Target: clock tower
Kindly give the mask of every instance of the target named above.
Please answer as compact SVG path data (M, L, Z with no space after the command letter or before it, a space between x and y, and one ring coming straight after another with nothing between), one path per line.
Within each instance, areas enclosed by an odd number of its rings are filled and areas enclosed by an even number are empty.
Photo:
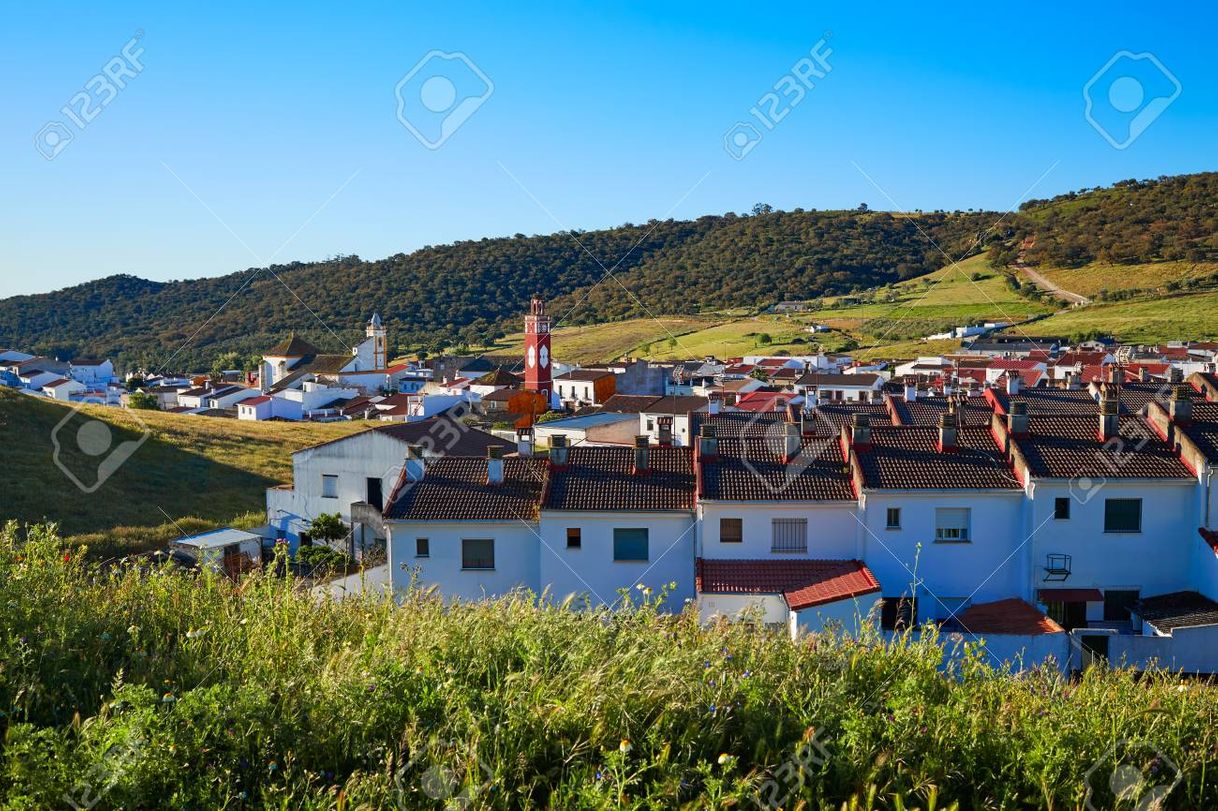
M534 296L531 301L529 313L525 318L525 354L524 389L545 394L548 400L552 392L551 320L545 311L545 303L540 297Z

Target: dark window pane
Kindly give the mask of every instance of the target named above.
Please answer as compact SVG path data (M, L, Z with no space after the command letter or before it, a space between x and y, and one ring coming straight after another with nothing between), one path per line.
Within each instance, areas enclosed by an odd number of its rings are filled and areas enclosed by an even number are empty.
M569 527L567 530L567 548L582 548L582 532L581 528L575 527Z
M1142 499L1106 499L1105 504L1105 532L1141 532L1141 517Z
M742 519L738 518L720 518L720 541L724 543L739 543L743 541Z
M1058 520L1065 520L1070 518L1070 498L1066 497L1057 497L1054 503L1054 518Z
M462 568L467 569L494 569L494 544L493 539L462 539Z
M614 528L614 561L648 561L648 530L644 528Z

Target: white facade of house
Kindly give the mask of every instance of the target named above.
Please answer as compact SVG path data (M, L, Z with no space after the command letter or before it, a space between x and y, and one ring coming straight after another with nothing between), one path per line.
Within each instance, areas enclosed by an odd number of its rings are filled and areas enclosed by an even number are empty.
M475 600L505 595L519 589L539 590L539 559L543 553L538 542L537 524L513 520L509 521L473 521L447 522L390 521L387 526L390 538L388 549L394 588L400 590L409 586L413 575L421 586L434 586L446 600ZM464 568L463 541L468 540L490 540L493 544L493 568ZM420 538L426 539L427 556L418 556Z
M86 384L104 384L117 380L112 362L108 359L96 364L84 364L70 363L68 375L73 379Z
M854 502L737 502L701 500L698 505L698 557L710 559L788 560L793 559L819 559L823 560L862 559L862 524L858 517L858 505ZM802 553L773 551L774 519L804 519L807 523L807 551ZM722 542L721 537L722 519L740 519L742 523L742 542Z
M42 387L42 391L49 397L53 399L66 402L71 400L73 395L77 394L86 390L85 385L76 380L66 379L56 385L49 385Z

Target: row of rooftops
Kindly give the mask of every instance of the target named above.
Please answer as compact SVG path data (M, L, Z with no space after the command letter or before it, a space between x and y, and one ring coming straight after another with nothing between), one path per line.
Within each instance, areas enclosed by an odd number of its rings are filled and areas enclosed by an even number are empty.
M648 437L639 437L634 446L567 446L566 436L554 436L547 456L533 456L531 433L521 431L521 451L505 457L502 448L489 448L493 458L445 456L428 464L418 481L398 483L386 517L407 520L533 520L540 510L616 511L692 511L697 500L746 501L856 501L863 490L952 490L1021 491L1031 479L1069 480L1078 477L1196 482L1197 463L1182 458L1179 447L1184 436L1208 463L1218 464L1218 403L1197 401L1192 387L1176 386L1166 402L1151 402L1149 417L1121 412L1113 395L1091 403L1090 412L1035 412L1035 403L1021 398L1007 402L1005 413L994 404L986 421L961 420L966 404L981 410L984 399L921 398L925 410L917 423L894 422L893 403L835 403L806 413L792 408L783 413L697 412L690 415L696 439L693 448L651 444Z

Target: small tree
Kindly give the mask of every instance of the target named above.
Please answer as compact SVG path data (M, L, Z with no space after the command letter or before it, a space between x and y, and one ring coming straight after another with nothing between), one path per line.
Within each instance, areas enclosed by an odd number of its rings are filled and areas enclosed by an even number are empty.
M767 345L771 344L773 340L770 334L765 332L761 332L757 337L758 343L762 345Z
M310 523L309 536L315 540L324 542L328 545L345 537L347 533L347 528L343 523L338 513L329 514L324 513L319 515Z
M148 410L159 410L159 401L157 397L148 393L136 391L130 394L128 400L129 407L133 409Z

